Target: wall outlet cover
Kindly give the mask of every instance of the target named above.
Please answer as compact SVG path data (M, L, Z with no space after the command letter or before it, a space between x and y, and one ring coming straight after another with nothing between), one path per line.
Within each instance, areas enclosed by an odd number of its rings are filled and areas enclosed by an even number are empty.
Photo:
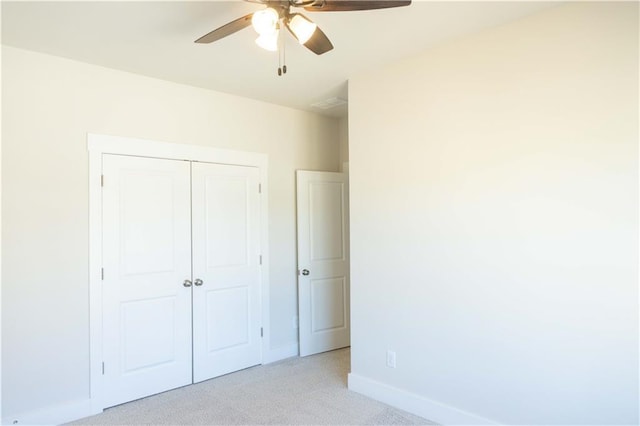
M387 367L392 368L396 368L396 352L394 351L388 350L387 353L386 363Z

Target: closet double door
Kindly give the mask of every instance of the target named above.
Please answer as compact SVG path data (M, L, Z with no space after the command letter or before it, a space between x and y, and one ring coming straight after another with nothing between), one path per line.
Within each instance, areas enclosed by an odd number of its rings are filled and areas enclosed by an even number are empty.
M103 155L102 217L103 225L103 362L104 406L108 407L252 366L261 363L259 216L258 168L184 161L113 155Z

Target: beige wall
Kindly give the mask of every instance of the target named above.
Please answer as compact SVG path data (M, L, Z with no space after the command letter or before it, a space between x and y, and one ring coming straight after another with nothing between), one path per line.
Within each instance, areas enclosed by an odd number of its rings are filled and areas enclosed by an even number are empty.
M638 424L638 4L598 2L565 5L456 41L385 68L350 79L349 89L352 282L352 375L380 398L406 405L432 420L457 423L458 410L506 424ZM397 369L384 366L387 349L397 352Z
M2 362L3 412L5 418L58 404L86 399L89 395L88 272L88 161L86 138L88 132L265 153L269 155L269 203L271 327L271 349L290 347L298 342L292 319L297 314L294 173L296 169L339 170L338 120L242 98L116 71L4 46L2 54L2 228L2 293Z
M339 141L340 157L340 163L341 165L349 161L349 121L347 116L343 118L339 119L338 126Z

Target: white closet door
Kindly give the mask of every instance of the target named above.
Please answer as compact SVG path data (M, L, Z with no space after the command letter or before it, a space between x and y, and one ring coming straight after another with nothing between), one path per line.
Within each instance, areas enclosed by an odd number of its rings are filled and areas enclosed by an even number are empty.
M298 261L299 319L300 355L304 356L349 346L350 342L350 335L348 219L348 188L345 173L298 171L297 176Z
M193 275L194 279L193 298L194 372L194 383L259 364L261 360L261 350L259 230L259 172L258 168L202 163L192 163L193 247Z
M191 287L184 287L184 281L191 277L190 204L190 166L188 162L112 155L103 155L104 186L103 191L103 345L105 406L107 407L188 384L192 382L191 323Z

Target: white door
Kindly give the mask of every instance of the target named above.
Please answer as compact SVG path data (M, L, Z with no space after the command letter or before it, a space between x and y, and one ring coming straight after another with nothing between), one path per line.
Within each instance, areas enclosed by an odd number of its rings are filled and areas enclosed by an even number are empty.
M260 275L259 196L259 172L258 168L194 162L192 166L193 240L193 268L194 286L193 291L194 383L251 366L261 363Z
M346 175L342 173L298 171L297 176L298 267L299 321L300 355L304 356L349 346L350 342L348 219L348 189Z
M185 281L191 278L190 162L111 155L103 155L104 186L103 191L103 318L104 406L107 407L188 384L192 382L191 320L191 287L185 287Z

